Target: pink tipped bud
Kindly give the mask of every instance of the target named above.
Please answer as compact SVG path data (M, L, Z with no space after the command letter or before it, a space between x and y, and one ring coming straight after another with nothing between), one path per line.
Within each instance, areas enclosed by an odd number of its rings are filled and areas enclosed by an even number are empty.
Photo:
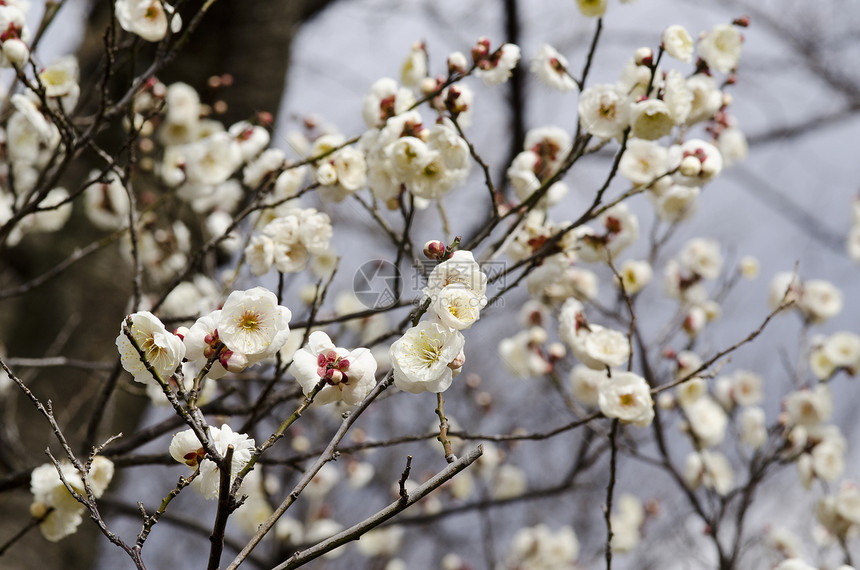
M476 45L472 48L471 53L473 59L476 63L484 59L488 56L489 52L490 43L489 39L485 37L480 37Z
M749 16L742 16L732 21L733 25L745 28L750 26L751 21Z
M466 358L465 353L461 350L457 356L450 362L448 363L448 367L454 370L461 368L465 362Z
M650 68L653 64L653 52L650 48L646 47L639 47L635 52L634 56L636 65L645 66Z
M342 382L345 376L340 370L336 369L331 369L326 372L325 378L328 384L332 385L336 385Z
M466 57L462 52L457 51L449 55L447 62L449 75L452 75L456 73L464 73L468 65Z
M17 67L24 65L28 61L29 55L29 48L24 42L16 37L13 37L2 42L2 51L11 64Z
M239 352L235 352L228 350L224 350L220 355L219 360L222 366L229 371L235 373L243 371L248 365L248 361L246 356Z
M424 246L423 253L428 259L441 260L445 253L446 248L445 244L438 240L429 240Z
M184 340L185 335L189 332L189 328L184 326L181 326L176 328L173 332L173 334L179 337L180 339Z
M663 350L662 355L665 358L669 359L673 359L677 358L677 354L675 350L671 348L668 347Z
M698 176L701 172L702 162L696 157L691 155L683 158L680 165L679 171L683 176L692 177Z

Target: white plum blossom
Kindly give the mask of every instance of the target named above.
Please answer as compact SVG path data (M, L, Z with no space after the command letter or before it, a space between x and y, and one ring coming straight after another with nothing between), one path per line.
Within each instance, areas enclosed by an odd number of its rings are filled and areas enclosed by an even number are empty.
M451 385L453 378L453 371L449 364L456 360L463 349L465 341L462 333L435 322L424 321L408 330L390 347L390 356L394 373L394 383L400 389L408 392L417 393L426 391L436 393L444 391Z
M606 231L601 234L590 226L580 226L572 232L578 239L576 251L582 261L589 262L605 262L608 255L614 258L622 251L634 243L639 238L639 222L635 214L629 207L626 202L621 202L607 209L596 218L595 222Z
M277 270L283 273L297 272L304 269L310 254L321 255L330 251L330 239L332 235L331 221L327 214L311 209L289 208L278 217L270 221L262 230L262 234L271 240L273 261ZM248 245L245 252L255 258L255 271L262 271L268 260L268 245L263 240Z
M743 409L738 416L738 420L741 442L755 449L759 449L766 443L768 436L765 420L765 413L762 408L755 406L750 406Z
M245 259L250 266L251 271L254 275L259 276L266 274L271 268L274 262L274 254L275 246L273 241L269 236L262 234L253 235L244 251Z
M737 67L742 49L743 38L735 25L717 25L699 41L698 50L699 56L713 69L720 72L729 72Z
M731 126L720 131L716 142L723 159L724 166L729 167L747 158L749 148L748 143L745 135L742 130L733 126Z
M591 17L602 17L606 11L608 4L608 0L577 0L577 5L580 11L584 16Z
M51 542L56 542L75 532L83 519L84 506L75 499L61 479L56 466L52 463L46 463L33 469L30 478L30 491L34 495L30 510L33 517L42 519L38 526L44 537ZM101 498L114 475L114 463L102 456L95 456L91 462L86 479L94 498ZM63 459L58 466L67 484L79 495L86 497L87 493L81 474L69 461Z
M181 18L174 11L173 7L162 0L117 0L115 6L115 13L117 20L122 28L127 31L135 34L148 41L155 42L164 38L167 33L169 23L172 33L177 33L181 28Z
M716 279L721 272L723 260L720 251L720 245L718 241L712 239L700 238L695 238L688 241L684 246L678 256L678 260L682 269L690 274L698 276L707 279Z
M609 139L619 136L630 125L630 102L626 95L619 91L615 85L609 84L598 84L587 88L581 93L578 105L579 119L583 129L590 134L605 139Z
M600 410L606 417L619 419L623 423L631 423L638 427L645 427L651 424L654 417L654 405L650 392L650 388L644 378L632 372L623 372L615 371L610 379L599 386L598 403Z
M721 452L710 450L703 450L688 455L683 472L684 480L689 488L695 489L701 485L721 495L726 495L734 486L734 472L728 459Z
M802 426L807 428L817 426L831 418L833 402L829 388L824 384L819 384L813 389L803 389L792 392L785 398L784 405L789 417L790 425Z
M640 139L630 139L619 163L619 172L634 184L640 186L650 184L668 172L668 150L656 142Z
M182 341L185 346L185 356L195 371L195 375L201 371L210 357L214 356L218 347L219 338L217 328L221 313L219 309L199 318L184 334ZM212 379L222 378L228 371L219 359L214 361L207 376Z
M147 311L141 311L128 316L131 320L130 332L145 356L147 361L162 380L166 381L170 378L185 356L185 346L180 338L166 329L161 321L154 315ZM135 381L146 384L156 382L142 361L138 352L132 344L121 326L119 334L116 339L116 345L120 354L123 368L133 375Z
M71 55L60 58L42 70L39 74L39 78L45 89L45 95L49 100L49 106L56 105L67 113L71 113L77 104L80 93L78 82L79 68L77 58Z
M630 346L627 337L621 332L606 328L592 325L591 330L584 336L584 350L588 357L587 361L596 361L608 367L615 367L620 366L628 361L630 354Z
M504 44L494 52L481 58L476 61L475 75L481 79L488 86L492 86L504 83L510 78L513 69L519 63L520 55L520 49L516 44L507 43ZM479 46L485 39L485 38L479 39Z
M723 99L722 94L718 88L714 79L709 75L699 73L692 76L687 79L687 86L693 96L691 104L691 109L687 117L686 121L688 125L712 118L722 105Z
M580 364L572 368L570 375L570 383L574 397L583 404L588 406L597 407L600 386L604 383L610 381L604 370L596 370Z
M709 142L699 139L690 139L680 145L674 145L669 148L669 167L673 170L678 170L673 176L676 183L687 186L701 186L713 180L723 170L723 160L719 150Z
M443 288L449 285L457 283L462 284L474 294L480 298L485 296L487 285L487 276L481 269L480 265L476 262L471 251L463 250L457 250L449 258L435 267L428 277L427 284L423 290L423 297L432 299L439 295Z
M30 30L27 24L27 10L29 3L6 1L0 8L0 30L2 30L2 63L4 67L10 64L20 68L28 59L30 54L28 44L31 38Z
M722 442L725 437L725 433L728 422L728 418L723 408L708 396L702 396L684 408L692 432L702 447L712 447Z
M692 38L689 33L683 26L677 25L671 25L665 29L662 35L662 46L669 55L683 62L687 63L691 63L694 50L694 46Z
M837 315L841 312L843 304L843 297L841 291L828 281L817 279L803 281L802 292L798 305L799 309L814 323L821 323Z
M538 53L532 60L531 65L531 71L544 83L552 88L563 92L576 90L577 86L576 82L568 71L568 60L554 48L547 44L542 44Z
M675 125L675 121L672 114L664 101L657 99L647 99L633 103L630 107L630 116L631 136L648 140L656 140L671 133Z
M218 466L206 453L193 430L189 429L176 434L171 441L169 448L170 455L178 462L199 471L199 475L192 481L192 486L207 499L218 499L220 482L220 470ZM233 446L233 452L231 466L231 482L250 460L255 446L255 440L242 433L233 432L229 425L223 424L220 428L212 426L208 427L211 443L215 450L223 457L226 453L229 446Z
M462 283L453 283L442 288L431 300L429 311L434 315L447 327L458 330L463 330L471 327L480 317L480 311L486 303L486 297L477 295L474 291Z
M239 144L226 132L214 133L206 138L192 143L185 147L184 151L185 163L185 172L187 180L193 184L216 185L224 182L232 175L241 164L242 154Z
M289 371L296 379L302 387L303 392L307 397L324 380L323 388L314 399L315 404L323 404L340 401L349 406L354 406L361 402L375 385L375 375L377 368L377 363L368 349L358 348L351 351L344 348L335 347L329 336L321 331L315 331L310 334L307 347L295 352Z
M100 172L96 170L90 173L90 179L94 181L84 192L84 207L86 216L98 229L113 231L128 223L129 201L127 192L117 172L110 170L99 178Z
M524 330L520 331L512 337L502 339L499 344L498 351L502 365L510 372L519 378L528 378L544 376L552 370L552 366L542 351L542 345L547 341L548 336L545 330L537 325Z
M269 143L271 138L267 129L262 126L244 120L233 124L229 127L228 132L237 142L241 150L242 157L244 161L249 161L261 154Z
M685 77L678 70L669 70L666 75L663 88L663 99L668 109L669 113L676 125L684 125L692 109L693 94L688 85Z
M573 529L569 526L565 526L554 532L545 524L539 524L533 527L522 528L513 537L509 551L501 568L508 570L525 568L536 569L574 570L576 561L579 555L579 541Z
M824 343L822 350L824 354L834 367L848 369L851 374L853 374L860 370L860 335L849 331L839 331L829 336Z
M731 376L732 388L732 398L734 402L742 406L750 406L760 404L764 398L761 375L745 370L738 370Z
M403 113L415 103L415 97L410 89L403 87L399 87L396 81L390 78L383 78L376 81L371 87L369 92L364 96L362 106L362 116L367 127L371 129L383 125L388 118Z
M262 287L257 287L244 291L234 291L229 295L222 308L217 327L219 338L228 350L245 356L250 364L254 364L275 354L285 343L289 333L290 310L278 304L278 300L272 292Z
M622 493L617 500L617 510L610 515L610 519L613 531L611 545L613 552L624 553L633 550L639 543L641 539L641 527L645 518L645 510L640 500L636 496L629 493Z
M658 192L650 192L649 196L652 200L657 216L662 220L670 222L678 222L691 218L696 212L701 191L699 187L693 187L670 183L669 187Z
M615 87L618 92L625 95L631 103L638 100L647 98L658 92L661 88L663 75L661 71L652 69L652 66L637 64L635 54L624 66ZM650 52L650 48L643 48Z
M247 161L246 165L242 172L242 184L248 188L255 188L261 185L267 177L273 174L283 167L285 159L285 155L282 150L274 148L267 149L250 157L246 157L246 154L256 149L246 145L250 144L246 140L243 146L242 140L231 134L235 138L242 160Z
M843 474L845 467L845 455L847 448L847 442L844 437L835 426L829 426L827 430L823 432L823 439L814 446L810 454L812 469L816 477L827 482L833 482Z
M771 308L776 308L783 304L792 303L797 303L800 297L802 288L800 280L794 272L779 272L773 276L769 286L768 300Z
M412 46L409 54L401 67L401 81L405 87L416 87L426 78L428 73L427 66L427 56L423 42L415 42Z
M631 260L629 259L624 261L619 269L619 274L624 290L627 295L634 295L643 289L653 279L653 270L650 263L644 260Z
M39 210L29 215L29 231L50 233L60 230L68 220L72 212L72 205L70 200L68 191L64 188L58 187L49 191L39 204Z

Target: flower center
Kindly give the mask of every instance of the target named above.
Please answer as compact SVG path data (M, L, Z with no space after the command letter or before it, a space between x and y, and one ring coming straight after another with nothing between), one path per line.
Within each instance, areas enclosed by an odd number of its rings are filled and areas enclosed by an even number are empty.
M619 398L620 404L625 407L629 407L629 406L633 405L634 401L632 394L622 394Z
M325 380L328 385L335 386L348 384L349 380L347 373L350 363L348 359L340 357L334 349L318 355L318 367L317 372L320 378Z
M420 345L418 347L418 358L429 368L435 364L439 359L443 345L434 339L429 339L425 337L421 341Z
M246 311L242 316L239 322L239 327L247 331L253 331L258 329L262 320L260 313Z

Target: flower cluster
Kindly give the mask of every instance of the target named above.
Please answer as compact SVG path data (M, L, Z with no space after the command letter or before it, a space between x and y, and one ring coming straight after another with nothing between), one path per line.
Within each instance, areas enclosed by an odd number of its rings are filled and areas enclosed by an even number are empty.
M289 208L268 223L261 232L253 236L244 253L253 273L258 276L268 273L273 266L281 273L295 273L304 269L310 256L322 256L331 255L330 239L332 235L331 221L327 214L310 209Z
M213 499L218 498L220 479L220 469L217 463L212 458L208 456L197 436L192 429L188 429L174 435L169 446L169 453L174 460L200 472L191 484L207 499ZM225 424L218 428L211 425L208 429L211 443L220 456L224 457L229 446L233 446L233 451L231 467L231 482L250 460L255 446L255 440L242 433L233 432L229 425Z
M403 336L392 344L390 351L395 385L402 390L415 393L427 391L438 393L450 387L454 375L459 373L465 361L464 345L465 339L460 331L469 327L480 317L480 311L486 303L487 277L469 251L459 250L434 268L429 276L423 295L429 305L430 320L422 322L406 331Z
M88 467L85 478L69 461L61 461L58 466L52 463L47 463L33 469L30 480L30 490L33 495L33 502L30 508L31 515L40 521L39 526L44 537L54 543L75 532L82 521L84 512L86 507L73 496L69 488L85 499L87 498L87 486L95 498L100 498L111 481L114 473L114 464L105 457L95 456ZM62 480L57 470L62 473Z

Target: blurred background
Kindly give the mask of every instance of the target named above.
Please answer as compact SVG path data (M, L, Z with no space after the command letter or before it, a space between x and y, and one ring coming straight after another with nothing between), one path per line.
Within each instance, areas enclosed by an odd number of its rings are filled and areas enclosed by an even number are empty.
M831 280L845 295L842 313L813 332L858 331L860 268L846 253L845 240L853 221L851 207L860 190L860 7L855 0L749 0L642 0L626 4L610 0L588 83L614 82L640 45L656 49L667 25L682 24L693 36L744 15L751 17L730 109L749 141L749 155L704 189L696 216L676 229L663 262L693 236L719 239L728 266L749 254L761 262L759 279L741 282L724 300L721 316L698 345L699 354L714 353L754 331L766 315L769 280L776 272L797 270L801 277ZM572 133L576 127L578 94L553 92L528 72L528 62L546 42L566 56L572 70L581 70L596 22L581 15L575 3L544 0L301 0L290 2L219 0L194 39L160 79L187 82L205 96L226 101L225 124L268 110L276 116L273 144L291 153L290 141L310 123L351 137L362 133L361 97L378 77L398 77L413 42L425 42L431 75L444 74L446 57L455 50L468 53L479 36L516 43L522 48L522 68L509 83L491 88L469 78L475 97L472 125L465 131L499 184L527 129L554 124ZM480 488L461 511L439 517L410 514L399 556L409 568L438 568L444 555L454 552L473 569L495 567L518 528L544 522L554 528L571 524L580 539L582 568L602 567L605 457L568 487L562 484L585 431L575 430L549 440L498 447L527 477L528 500L491 502ZM111 363L115 332L128 302L129 284L109 278L115 263L108 252L85 269L65 275L25 301L0 300L0 336L10 357L70 354ZM448 414L467 431L484 433L539 432L565 422L569 415L555 388L545 379L517 380L500 366L497 345L523 328L512 317L527 298L523 287L509 294L466 333L469 383L457 381L446 396ZM646 462L626 459L616 489L660 504L638 549L617 558L617 568L712 568L715 560L702 537L704 529L673 484ZM725 370L749 369L764 377L768 420L779 414L781 397L793 386L801 323L794 314L781 315L760 339L735 353ZM439 444L431 439L376 452L373 500L343 484L324 498L328 516L349 525L387 502L387 488L398 480L406 453L415 455L415 473L432 473L442 467ZM53 545L34 532L0 560L3 568L127 568L129 561L85 524L75 536ZM329 213L335 229L334 244L343 259L331 291L351 290L354 273L368 260L391 258L393 251L367 211L352 202L322 203L309 195L304 203ZM199 568L208 551L207 529L215 508L189 492L175 504L180 519L201 521L203 530L164 520L149 539L146 550L150 568ZM37 55L45 63L65 53L78 53L83 77L96 68L107 14L104 2L66 2ZM174 465L125 470L113 489L121 491L107 521L118 534L130 537L140 529L133 502L156 503L180 473ZM760 491L746 531L758 537L776 523L790 527L797 511L810 515L815 494L802 492L791 465ZM371 409L361 428L375 438L433 429L435 398L400 394ZM11 452L4 469L41 463L49 432L13 392L4 396L4 432L19 439L5 444ZM556 220L575 219L590 203L612 162L612 146L579 162L565 179L571 191L549 214ZM473 236L487 198L480 170L474 167L467 183L442 200L453 234ZM70 398L100 381L81 372L30 370L28 381L58 398ZM48 243L29 240L3 260L24 280L53 263ZM659 265L638 317L655 336L676 305L661 293ZM163 419L166 410L140 412L139 396L127 393L111 426L128 431ZM852 381L834 382L834 420L848 437L857 432ZM0 494L2 537L11 534L27 512L28 494ZM434 207L418 214L413 239L418 245L431 238L448 241ZM352 545L343 557L312 563L313 568L383 568L385 560L363 558ZM645 237L654 221L653 208L642 195L629 200ZM335 419L318 410L307 419L307 438L327 433ZM746 568L768 568L774 559L752 539ZM845 478L860 478L857 449L849 448ZM594 268L607 292L600 298L612 300L611 275L606 268ZM299 306L300 278L289 284L286 305ZM212 90L210 76L232 75L233 86ZM269 544L258 567L271 567L279 549ZM640 242L625 253L625 258L645 258L648 245ZM163 452L167 440L161 438L140 452ZM245 274L233 288L253 287L258 281ZM797 518L795 531L808 534L809 519ZM186 2L181 10L192 14L199 2ZM242 544L242 532L230 527L231 538ZM336 465L344 479L347 460ZM679 463L688 450L679 444ZM83 411L88 403L71 399Z

